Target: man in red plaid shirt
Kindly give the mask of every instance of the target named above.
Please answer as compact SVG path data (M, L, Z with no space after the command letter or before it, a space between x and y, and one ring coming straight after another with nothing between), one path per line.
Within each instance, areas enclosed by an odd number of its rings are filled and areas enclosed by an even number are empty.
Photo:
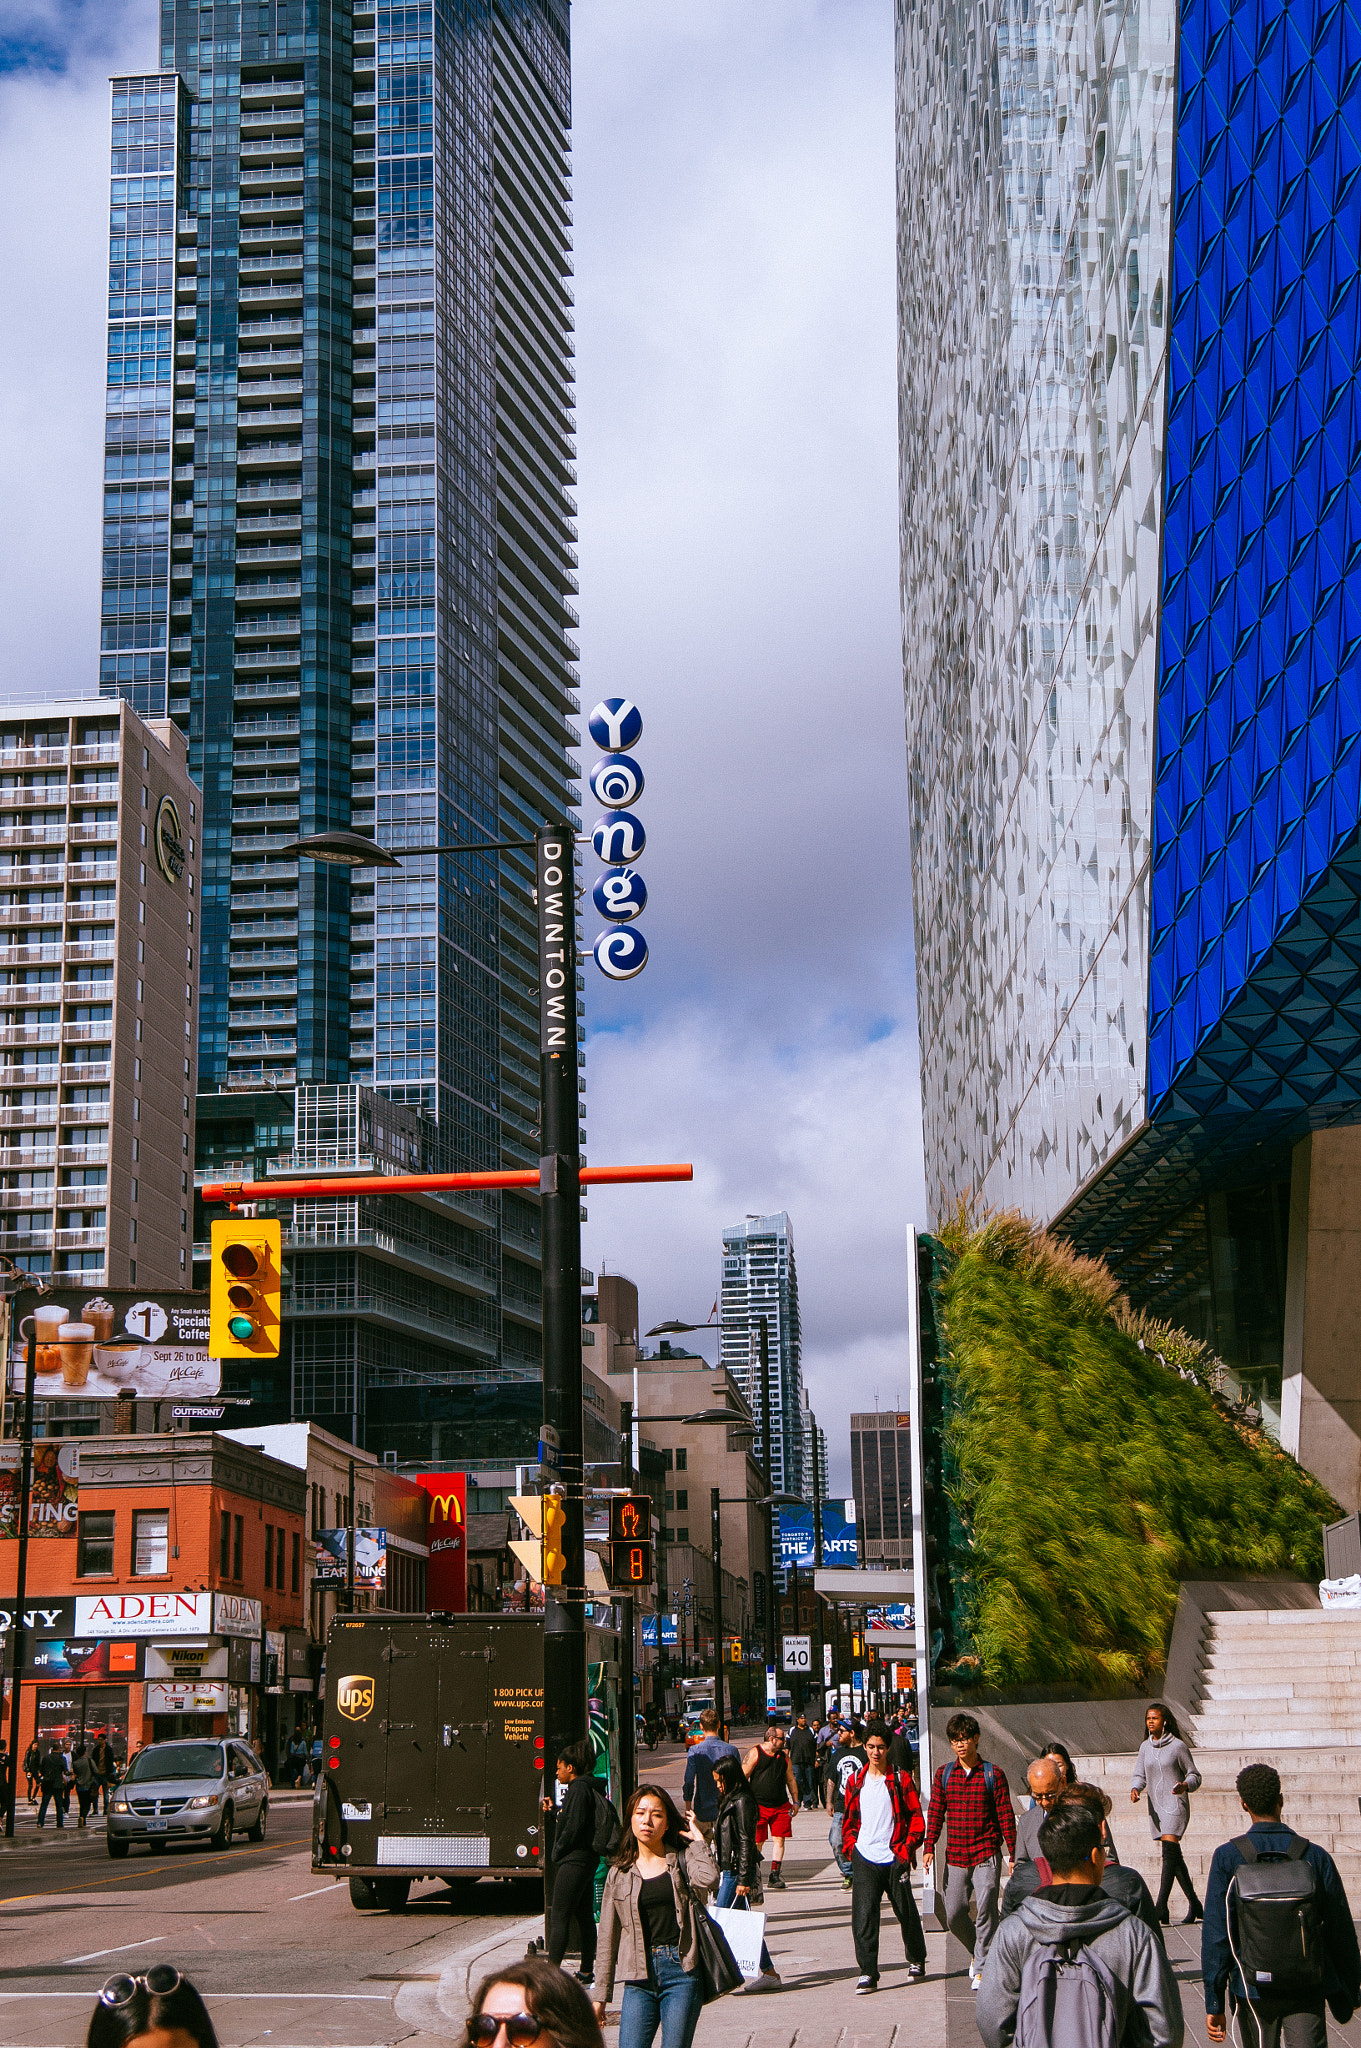
M946 1830L946 1911L949 1928L972 1954L970 1986L977 1991L990 1943L998 1928L1001 1852L1005 1843L1008 1878L1014 1865L1016 1828L1007 1780L1001 1767L981 1761L978 1752L979 1723L969 1714L955 1714L946 1727L954 1759L935 1773L927 1816L923 1864L929 1873L942 1825ZM976 1905L976 1925L969 1918L970 1890Z

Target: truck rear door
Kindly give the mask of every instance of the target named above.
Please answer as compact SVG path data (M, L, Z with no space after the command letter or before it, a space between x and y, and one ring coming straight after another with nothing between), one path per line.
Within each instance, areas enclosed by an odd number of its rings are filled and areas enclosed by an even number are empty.
M492 1864L499 1869L542 1870L545 1836L541 1800L554 1778L546 1765L544 1734L543 1624L538 1618L505 1616L489 1620L491 1659L488 1667L490 1699L486 1773Z

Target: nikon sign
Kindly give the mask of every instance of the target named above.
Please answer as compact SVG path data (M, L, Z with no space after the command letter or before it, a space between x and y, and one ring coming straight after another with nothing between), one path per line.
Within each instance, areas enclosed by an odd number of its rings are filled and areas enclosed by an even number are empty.
M428 1558L426 1607L429 1612L467 1612L467 1545L466 1475L462 1473L424 1473L414 1476L427 1495L427 1528Z

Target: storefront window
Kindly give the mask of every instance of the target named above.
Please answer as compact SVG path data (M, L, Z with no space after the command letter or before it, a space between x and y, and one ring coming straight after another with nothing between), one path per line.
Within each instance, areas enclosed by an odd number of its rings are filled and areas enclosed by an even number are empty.
M129 1686L91 1685L60 1690L38 1689L36 1731L40 1746L55 1741L68 1748L82 1742L89 1746L100 1733L104 1734L121 1765L127 1760L129 1724Z
M133 1517L134 1553L134 1573L138 1575L158 1575L167 1573L169 1564L168 1515L165 1511L138 1512Z
M114 1512L80 1512L78 1521L77 1575L81 1577L112 1576L114 1569Z

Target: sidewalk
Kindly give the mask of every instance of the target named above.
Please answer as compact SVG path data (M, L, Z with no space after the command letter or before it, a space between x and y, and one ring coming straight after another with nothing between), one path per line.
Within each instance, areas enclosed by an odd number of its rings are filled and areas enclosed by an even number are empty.
M707 2008L700 2022L695 2048L854 2048L947 2048L945 1962L946 1936L928 1928L927 1980L909 1987L899 1930L887 1903L883 1910L880 1957L882 1986L875 1996L856 1998L857 1971L850 1932L850 1899L828 1850L828 1816L800 1812L784 1865L788 1890L766 1894L767 1941L786 1988L778 1993L730 1996ZM541 1921L525 1921L493 1940L452 1956L442 1972L437 1994L422 2014L408 2008L407 2017L423 2030L452 2036L466 2014L470 1989L499 1963L522 1959L529 1935L542 1932ZM617 1984L605 2031L610 2048L617 2043L621 1986ZM972 2004L963 1952L956 1947L957 1966L973 2041ZM430 2008L437 2004L440 2024Z

